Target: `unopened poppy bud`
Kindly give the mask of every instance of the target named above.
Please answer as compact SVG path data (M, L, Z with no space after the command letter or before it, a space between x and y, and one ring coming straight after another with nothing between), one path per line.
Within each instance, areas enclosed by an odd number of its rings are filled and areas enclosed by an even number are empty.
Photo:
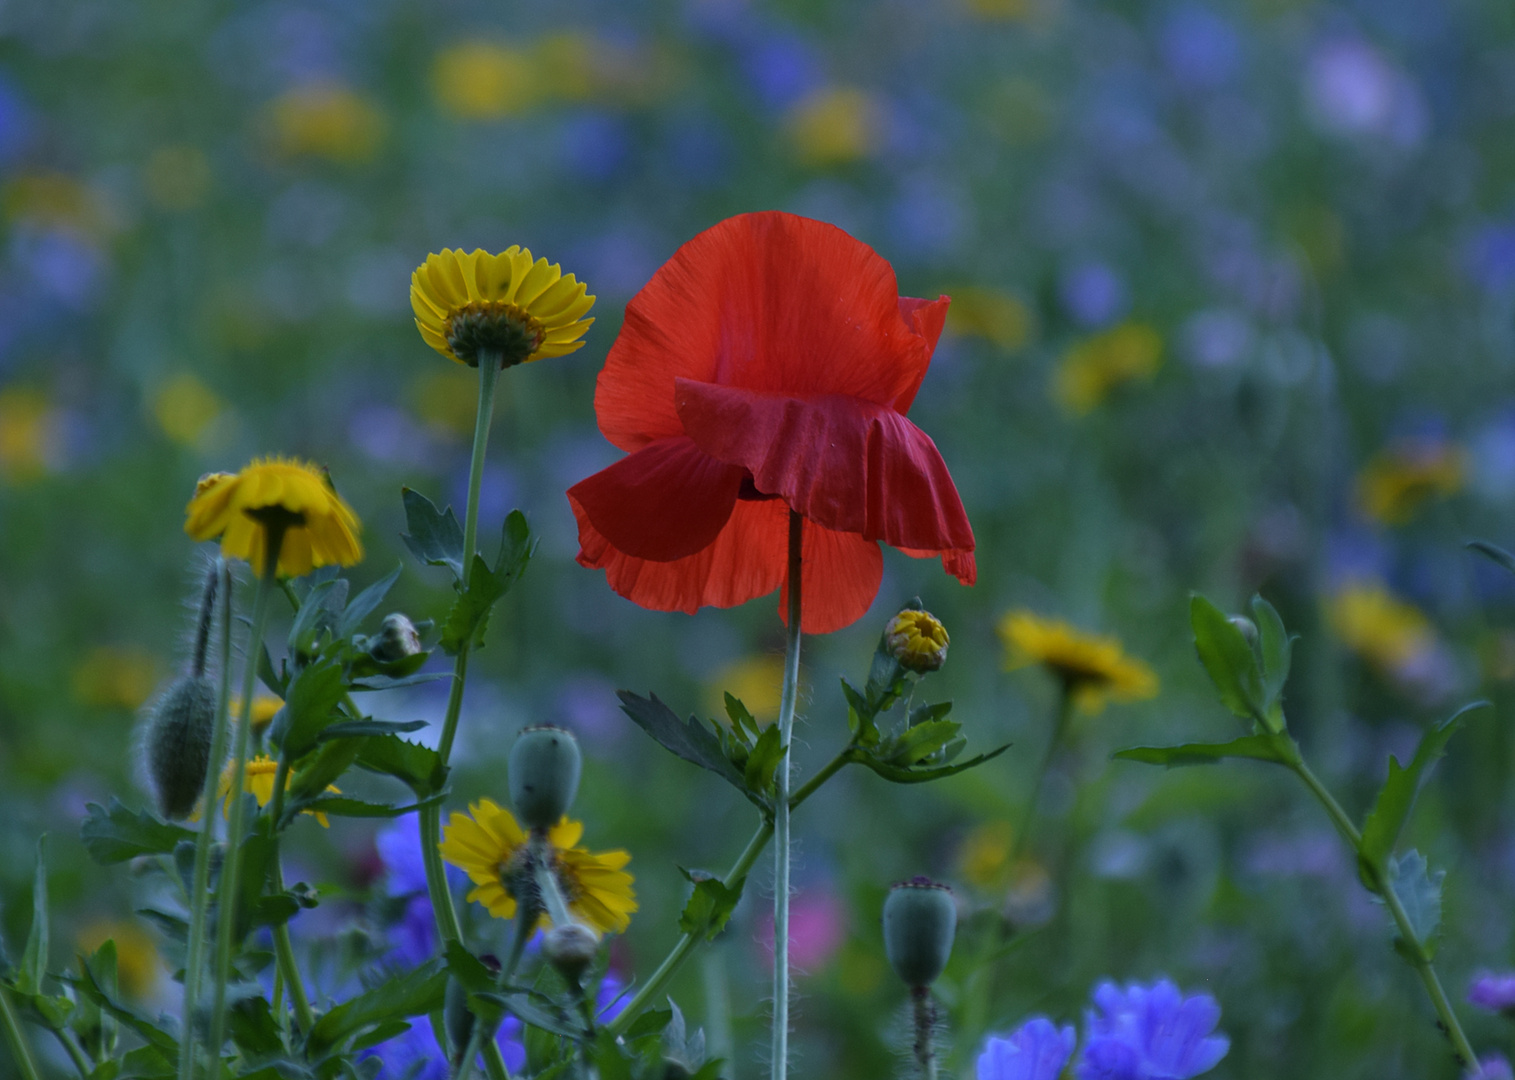
M393 663L422 651L419 633L413 623L405 614L396 612L388 615L383 619L379 633L370 640L369 654L380 663Z
M443 1018L448 1040L453 1050L454 1065L460 1062L473 1033L476 1018L468 1007L466 987L454 977L449 977L446 986L444 1001Z
M1234 615L1229 617L1228 621L1239 630L1249 646L1254 649L1258 647L1259 635L1257 627L1251 619L1241 615Z
M529 829L547 829L557 824L574 801L581 774L581 757L576 738L571 732L552 726L536 726L523 729L512 749L509 760L509 788L516 815Z
M955 935L957 915L955 902L950 888L919 876L893 887L884 905L883 926L886 955L901 979L912 988L929 986L939 977L949 960Z
M595 958L599 945L599 936L590 928L576 921L560 925L556 925L543 936L542 954L570 983L577 985L585 971Z
M919 673L925 673L939 670L945 662L950 638L943 624L927 611L907 608L899 613L886 625L885 634L888 651L905 669Z
M203 791L209 766L217 697L216 686L209 677L202 675L185 675L172 684L154 708L147 736L147 763L160 811L167 818L183 818L193 810Z

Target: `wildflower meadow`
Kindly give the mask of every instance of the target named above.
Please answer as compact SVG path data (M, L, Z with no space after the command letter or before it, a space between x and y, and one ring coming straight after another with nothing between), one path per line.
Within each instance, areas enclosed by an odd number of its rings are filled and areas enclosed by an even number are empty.
M1494 0L694 0L485 4L472 0L253 0L239 5L12 0L0 13L0 1080L1253 1080L1513 1080L1515 982L1515 15Z

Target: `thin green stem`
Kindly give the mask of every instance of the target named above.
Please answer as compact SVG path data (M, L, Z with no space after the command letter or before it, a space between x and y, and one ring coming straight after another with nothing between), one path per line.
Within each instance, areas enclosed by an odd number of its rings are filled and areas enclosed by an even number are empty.
M272 928L277 965L289 987L290 997L301 1033L308 1033L314 1023L314 1018L296 961L287 923L279 923ZM278 894L284 891L281 857L278 847L279 825L282 819L285 791L288 781L289 767L287 759L281 752L274 779L274 787L270 804L271 820L275 829L274 838L275 847L270 873L272 889Z
M226 987L231 978L235 911L240 884L241 848L246 826L243 793L252 716L252 704L258 665L274 592L277 587L277 561L284 532L276 527L267 527L267 559L256 590L249 643L245 654L240 714L237 727L237 743L233 756L233 772L229 789L229 816L226 851L219 889L215 981L207 1047L212 1061L219 1060L225 1031ZM207 804L207 819L214 811L213 804Z
M1034 778L1029 800L1023 810L1019 826L1013 836L1008 860L1013 873L1013 866L1026 847L1031 829L1036 819L1037 808L1046 779L1057 753L1063 744L1071 719L1073 704L1072 686L1065 680L1062 685L1053 726L1046 747Z
M1336 828L1353 849L1355 854L1361 849L1361 834L1346 812L1303 760L1295 744L1294 749L1295 761L1289 765L1316 797L1327 812Z
M510 1074L498 1044L492 1039L485 1044L483 1052L486 1073L490 1080L511 1080Z
M789 517L787 585L788 591L786 651L779 721L782 756L775 774L775 870L773 1012L771 1063L771 1080L785 1080L787 1073L789 1022L789 933L791 844L790 827L790 754L798 684L802 615L802 576L803 516L791 509Z
M93 1067L83 1049L71 1032L64 1028L53 1029L55 1037L73 1063L81 1078L87 1078Z
M205 941L210 897L209 884L210 853L213 842L216 800L222 764L226 757L229 739L229 709L231 674L232 610L232 578L229 566L221 561L219 568L221 583L220 665L217 703L209 762L201 803L201 827L197 836L190 898L191 922L187 946L178 1080L193 1080L195 1048L195 1015L201 1005L201 989L205 963Z
M40 1080L39 1073L8 990L0 984L0 1023L4 1025L5 1033L23 1080Z
M454 1080L466 1080L473 1069L473 1062L478 1055L482 1044L482 1025L475 1020L471 1035L458 1064Z

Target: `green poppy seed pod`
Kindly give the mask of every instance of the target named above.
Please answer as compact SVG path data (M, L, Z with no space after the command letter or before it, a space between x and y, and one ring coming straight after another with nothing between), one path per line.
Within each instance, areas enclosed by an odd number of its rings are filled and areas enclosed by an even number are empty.
M1251 619L1241 615L1234 615L1229 617L1228 621L1239 630L1249 646L1256 649L1259 642L1259 635L1257 627Z
M467 1003L467 989L454 977L449 977L446 986L443 1015L444 1024L455 1064L460 1061L471 1038L476 1020Z
M542 954L565 979L575 986L579 984L583 974L595 958L599 945L599 937L592 929L579 923L569 923L555 926L544 935L542 943Z
M161 813L171 819L186 817L194 808L203 791L209 766L217 697L216 686L209 677L202 675L185 675L172 684L154 708L147 732L146 755L148 768Z
M956 906L950 888L919 876L891 888L883 909L883 928L886 953L891 964L901 979L911 988L928 986L940 976L950 958L957 920Z
M581 757L577 741L571 732L552 726L536 726L523 729L511 751L509 761L509 784L511 799L516 815L525 826L531 829L547 829L558 823L574 800L581 775Z
M382 621L379 633L370 640L369 654L379 663L390 664L421 652L421 643L419 634L413 623L405 614L396 612L388 615Z

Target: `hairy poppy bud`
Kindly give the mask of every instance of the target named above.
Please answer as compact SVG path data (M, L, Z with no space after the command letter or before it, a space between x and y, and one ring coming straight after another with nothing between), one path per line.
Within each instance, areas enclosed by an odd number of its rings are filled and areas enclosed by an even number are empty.
M172 683L154 708L148 730L146 746L148 768L161 813L168 818L183 818L193 810L203 791L209 766L217 697L216 687L210 678L202 674L184 676Z
M944 625L927 611L910 608L900 612L886 625L885 636L888 652L905 668L918 674L939 670L944 664L950 639Z
M939 977L949 960L954 939L957 917L956 906L950 888L919 876L893 887L883 907L883 927L886 955L901 979L912 988L928 986Z
M513 806L520 821L530 829L546 829L558 823L572 803L580 780L581 758L576 738L571 732L552 726L536 726L523 729L512 749L509 760L509 787Z
M544 935L541 954L572 984L577 985L584 972L593 961L599 946L599 936L590 928L580 923L572 922L561 925L556 925Z
M388 615L383 619L379 633L369 640L369 651L374 660L386 664L393 663L421 652L421 643L418 631L412 622L405 614L396 612Z

